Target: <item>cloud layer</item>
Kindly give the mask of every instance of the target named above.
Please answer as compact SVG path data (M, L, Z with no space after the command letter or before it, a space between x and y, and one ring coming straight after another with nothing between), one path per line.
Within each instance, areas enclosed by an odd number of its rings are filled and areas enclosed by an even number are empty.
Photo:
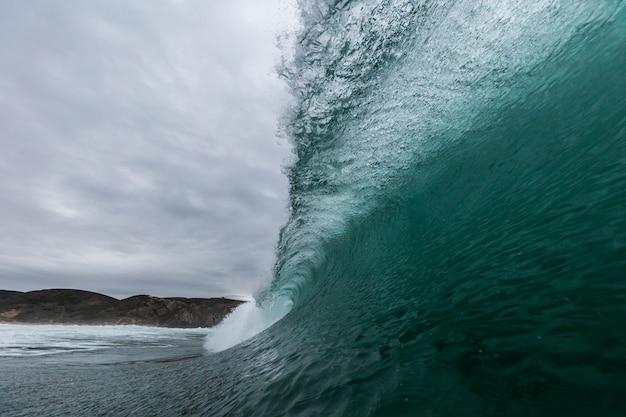
M286 218L287 181L280 170L290 156L289 144L276 136L278 114L289 101L287 92L272 71L279 57L274 38L278 32L294 29L293 12L276 3L241 0L228 2L170 1L56 1L9 2L0 7L4 36L0 38L0 212L0 288L26 290L54 287L70 287L98 291L120 297L142 292L165 296L193 296L250 295L270 273L279 228Z

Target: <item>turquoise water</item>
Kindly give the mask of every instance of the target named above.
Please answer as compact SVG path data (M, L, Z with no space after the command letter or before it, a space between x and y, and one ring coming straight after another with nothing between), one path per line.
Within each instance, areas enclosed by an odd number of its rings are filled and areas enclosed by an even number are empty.
M291 218L280 233L274 282L258 299L259 309L247 307L249 318L225 323L225 329L260 315L269 328L231 349L165 362L99 364L31 371L53 388L36 401L57 401L55 413L119 415L297 416L619 416L626 415L626 68L626 3L622 1L476 1L363 1L302 2L304 27L297 43L295 58L280 69L297 101L284 120L284 133L293 140L297 161L289 169ZM85 380L79 388L70 383Z

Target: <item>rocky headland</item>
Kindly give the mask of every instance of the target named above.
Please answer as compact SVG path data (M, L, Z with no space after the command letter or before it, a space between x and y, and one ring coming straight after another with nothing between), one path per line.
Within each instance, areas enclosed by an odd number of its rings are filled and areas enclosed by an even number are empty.
M137 325L180 328L213 327L243 301L221 298L185 298L179 297L163 298L146 295L136 295L121 300L105 295L88 291L69 289L48 289L26 292L0 290L0 323L23 324L68 324L91 325Z

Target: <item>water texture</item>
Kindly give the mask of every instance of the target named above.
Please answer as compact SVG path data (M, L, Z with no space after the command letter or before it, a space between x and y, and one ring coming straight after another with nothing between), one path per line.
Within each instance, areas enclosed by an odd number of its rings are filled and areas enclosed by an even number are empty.
M219 330L225 334L239 322L257 330L273 323L271 327L232 348L174 362L136 366L121 387L106 382L130 372L122 363L98 371L105 389L81 394L70 387L66 369L39 377L60 389L76 393L54 410L109 415L316 416L618 416L626 415L626 65L626 3L622 1L301 1L303 27L293 59L280 69L297 102L285 119L284 132L292 139L297 160L289 169L291 217L280 234L274 280L253 307L247 305ZM234 344L213 342L206 340L214 352ZM74 372L88 375L92 365Z

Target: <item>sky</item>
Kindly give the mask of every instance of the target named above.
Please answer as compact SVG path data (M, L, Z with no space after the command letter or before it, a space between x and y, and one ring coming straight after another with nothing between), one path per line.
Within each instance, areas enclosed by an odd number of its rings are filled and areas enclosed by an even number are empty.
M275 67L290 48L278 46L277 36L286 40L297 27L297 14L287 0L153 0L67 0L60 2L33 0L0 3L0 190L0 289L26 291L50 288L74 288L104 293L121 299L138 293L160 296L249 298L271 278L279 229L286 222L288 183L282 169L293 160L290 142L278 133L278 121L291 101L285 83L275 75Z

